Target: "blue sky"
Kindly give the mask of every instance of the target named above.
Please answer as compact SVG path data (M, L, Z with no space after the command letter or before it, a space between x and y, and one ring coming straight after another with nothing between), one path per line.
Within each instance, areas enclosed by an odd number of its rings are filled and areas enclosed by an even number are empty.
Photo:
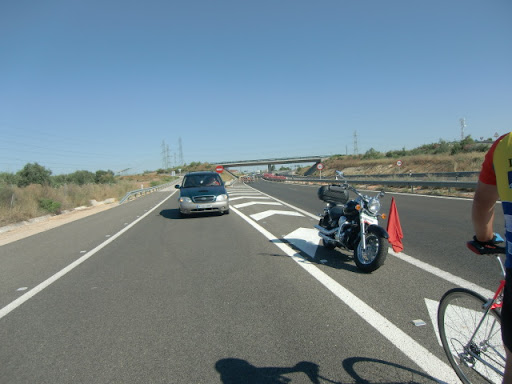
M121 0L0 1L0 171L16 172L29 162L37 162L57 174L100 169L142 171L162 168L162 142L169 148L171 166L179 161L179 138L185 163L353 153L356 136L359 154L373 148L382 152L446 140L461 139L460 118L466 121L465 135L486 138L512 130L512 2L508 0L263 0L253 1L233 0L143 1Z

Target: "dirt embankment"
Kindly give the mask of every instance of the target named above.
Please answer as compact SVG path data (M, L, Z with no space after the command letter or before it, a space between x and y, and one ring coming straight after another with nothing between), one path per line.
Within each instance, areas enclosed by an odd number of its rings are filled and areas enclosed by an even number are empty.
M456 155L428 155L406 156L402 158L360 159L350 156L342 156L329 158L324 161L324 168L322 171L322 176L334 176L336 170L341 170L347 175L369 175L423 173L456 172L462 172L479 171L485 155L483 152L475 152Z

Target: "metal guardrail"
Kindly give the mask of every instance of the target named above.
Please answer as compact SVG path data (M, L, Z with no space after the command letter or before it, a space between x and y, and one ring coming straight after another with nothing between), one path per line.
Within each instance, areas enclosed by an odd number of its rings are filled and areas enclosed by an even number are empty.
M354 179L353 176L343 176L353 184L376 185L381 185L397 187L406 187L411 189L411 192L414 192L414 187L454 188L461 189L476 189L477 181L458 181L457 178L464 174L463 177L478 175L480 172L456 172L454 173L422 174L421 175L449 177L453 177L457 180L453 181L429 180L430 181L411 180L385 180L369 179L369 177L375 177L378 175L369 175L364 179ZM285 181L293 181L319 183L338 183L342 182L341 180L322 178L298 177L288 176Z
M176 183L174 182L171 182L164 184L153 187L145 188L132 191L128 192L119 202L119 204L121 204L128 200L131 197L135 197L144 195L173 185Z
M446 178L450 179L452 178L457 179L461 178L478 177L480 172L476 171L469 171L467 172L444 172L422 173L406 173L390 174L368 175L345 175L345 178L349 179L356 178L408 178L406 177L415 178L422 178L431 177Z

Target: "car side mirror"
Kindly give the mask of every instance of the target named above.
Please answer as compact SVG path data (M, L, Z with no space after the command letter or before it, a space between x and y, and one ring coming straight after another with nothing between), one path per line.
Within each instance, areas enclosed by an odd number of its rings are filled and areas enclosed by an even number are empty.
M182 187L179 185L175 185L176 190L177 189L180 189Z

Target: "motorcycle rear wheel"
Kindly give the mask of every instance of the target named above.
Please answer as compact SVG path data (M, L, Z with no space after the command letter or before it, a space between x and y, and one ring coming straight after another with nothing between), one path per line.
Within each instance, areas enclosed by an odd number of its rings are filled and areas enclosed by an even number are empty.
M374 233L367 233L366 238L366 249L363 253L361 241L358 242L354 250L354 258L357 267L364 272L370 273L378 269L384 264L388 251L387 241L385 238Z

